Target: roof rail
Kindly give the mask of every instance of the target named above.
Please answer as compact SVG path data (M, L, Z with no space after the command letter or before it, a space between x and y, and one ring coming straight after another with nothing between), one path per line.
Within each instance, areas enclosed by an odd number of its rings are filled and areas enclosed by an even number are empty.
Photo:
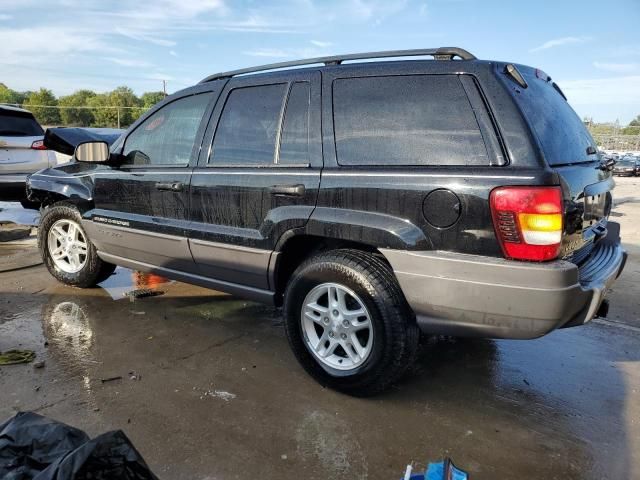
M452 60L455 56L463 60L475 60L476 57L464 49L455 47L439 47L441 48L382 51L322 57L275 63L259 66L218 73L207 77L198 83L204 83L215 80L230 78L234 76L265 71L300 66L317 64L332 65L339 65L345 61L395 57L422 56L432 56L437 60Z

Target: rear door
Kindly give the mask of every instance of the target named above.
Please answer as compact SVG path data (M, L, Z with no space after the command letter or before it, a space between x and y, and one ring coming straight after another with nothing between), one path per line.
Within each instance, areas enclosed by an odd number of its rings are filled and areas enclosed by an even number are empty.
M578 263L588 255L594 245L606 232L606 223L612 204L611 191L614 187L613 173L602 166L595 142L581 120L569 104L559 88L548 75L537 69L517 66L528 84L527 89L520 89L516 97L537 138L547 163L559 176L563 191L565 205L565 232L562 249L560 256Z
M188 219L189 185L192 169L198 154L208 115L215 100L216 92L201 88L167 102L145 119L124 139L121 152L125 159L120 167L95 173L95 209L91 213L90 237L102 253L143 264L183 271L193 270L193 263L185 235L185 225Z
M288 230L305 225L315 205L320 179L322 156L320 136L320 72L288 72L259 77L244 77L233 79L226 86L216 106L197 167L194 171L191 184L191 222L188 228L191 252L201 274L211 278L261 289L269 289L267 274L270 256L280 236Z

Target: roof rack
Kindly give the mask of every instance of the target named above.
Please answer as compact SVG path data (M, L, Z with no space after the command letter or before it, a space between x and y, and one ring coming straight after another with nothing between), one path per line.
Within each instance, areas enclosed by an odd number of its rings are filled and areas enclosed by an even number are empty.
M463 60L474 60L477 58L469 52L461 48L453 47L441 47L439 48L383 51L321 57L292 61L282 62L218 73L207 77L198 83L205 83L214 80L230 78L234 76L245 74L292 67L316 64L333 65L339 65L345 61L395 57L424 56L432 56L437 60L452 60L455 56Z

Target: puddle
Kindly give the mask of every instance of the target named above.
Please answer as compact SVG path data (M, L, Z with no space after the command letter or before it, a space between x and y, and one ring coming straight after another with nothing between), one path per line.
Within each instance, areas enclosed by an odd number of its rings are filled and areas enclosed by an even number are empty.
M125 295L132 291L145 289L154 290L161 286L165 285L173 282L166 278L155 274L139 272L124 268L118 267L113 274L98 286L102 288L110 295L113 300L120 300L129 298Z
M89 319L90 304L68 300L59 302L50 302L44 305L42 313L44 334L49 344L49 348L58 355L63 358L66 365L81 365L87 362L94 363L92 350L94 345L95 337L93 328Z

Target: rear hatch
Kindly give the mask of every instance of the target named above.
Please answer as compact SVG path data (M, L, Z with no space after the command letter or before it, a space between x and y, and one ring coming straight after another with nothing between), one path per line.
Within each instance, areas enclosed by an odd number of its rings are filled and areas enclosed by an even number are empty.
M16 109L0 107L0 174L28 173L49 167L49 155L42 143L44 132L31 113Z
M578 263L586 258L597 241L606 234L606 225L612 204L611 191L614 187L613 174L598 153L595 142L581 120L569 104L561 90L549 76L540 70L522 66L517 67L528 87L519 89L519 93L515 97L532 128L541 146L546 162L559 176L564 198L564 233L560 257Z

